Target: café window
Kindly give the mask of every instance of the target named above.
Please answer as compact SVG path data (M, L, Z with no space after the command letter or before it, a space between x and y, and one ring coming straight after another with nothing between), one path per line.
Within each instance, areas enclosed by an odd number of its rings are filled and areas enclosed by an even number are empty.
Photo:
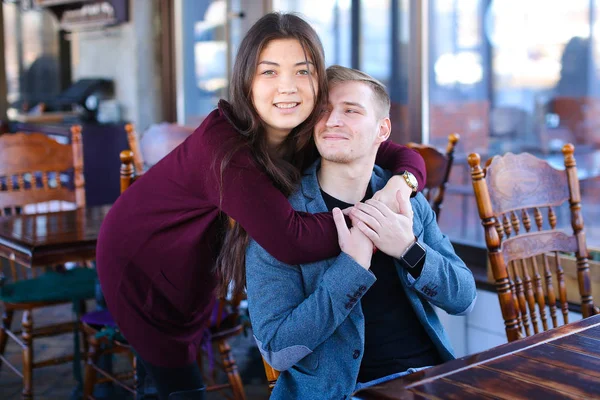
M228 80L226 24L226 0L176 0L175 5L176 21L181 21L176 27L177 90L178 118L179 123L191 126L198 126L202 121L216 106L219 99L228 97Z
M315 30L322 42L324 49L326 66L337 64L347 66L351 66L351 1L327 0L306 0L302 1L286 0L273 0L273 11L298 13L301 17L308 21Z
M429 120L431 144L443 147L448 134L454 132L462 134L440 222L441 228L454 240L484 246L484 239L472 191L466 156L471 152L479 152L484 161L496 154L526 151L545 159L557 168L562 168L563 157L560 149L566 143L574 143L582 194L582 208L589 247L600 247L600 227L596 222L600 217L600 131L599 67L600 55L600 26L597 22L599 1L585 0L563 1L469 0L432 0L430 4ZM571 229L566 205L559 213L560 227Z

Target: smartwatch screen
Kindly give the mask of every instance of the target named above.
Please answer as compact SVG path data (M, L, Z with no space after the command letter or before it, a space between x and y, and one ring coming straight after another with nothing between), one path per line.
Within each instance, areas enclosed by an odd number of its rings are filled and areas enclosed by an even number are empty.
M406 263L411 267L416 266L418 262L422 259L425 254L425 251L419 243L415 241L415 244L404 254L403 258Z

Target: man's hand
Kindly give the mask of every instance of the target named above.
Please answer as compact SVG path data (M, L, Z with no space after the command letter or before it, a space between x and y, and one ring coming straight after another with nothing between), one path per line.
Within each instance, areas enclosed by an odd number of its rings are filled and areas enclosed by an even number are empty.
M373 244L369 238L356 227L348 228L342 212L339 208L333 208L333 218L337 228L339 244L342 251L349 255L360 265L367 270L370 268L372 253L373 255Z
M409 201L413 191L402 176L396 175L390 178L384 187L373 195L372 199L383 203L395 213L399 213L398 204L396 197L397 192L400 191L403 198Z
M400 258L407 248L416 240L412 229L413 223L413 211L410 201L398 190L395 196L399 213L395 213L385 204L380 201L371 199L363 203L356 204L350 213L350 217L353 221L353 225L359 228L373 243L379 250L395 258Z

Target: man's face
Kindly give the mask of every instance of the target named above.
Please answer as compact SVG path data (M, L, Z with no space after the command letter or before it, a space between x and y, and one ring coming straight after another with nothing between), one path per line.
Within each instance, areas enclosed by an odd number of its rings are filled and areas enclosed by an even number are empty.
M366 83L350 81L336 84L330 88L327 110L322 115L315 128L314 137L317 148L322 158L326 160L338 163L349 163L360 160L369 160L376 155L379 144L389 138L390 126L389 118L380 116L372 90Z

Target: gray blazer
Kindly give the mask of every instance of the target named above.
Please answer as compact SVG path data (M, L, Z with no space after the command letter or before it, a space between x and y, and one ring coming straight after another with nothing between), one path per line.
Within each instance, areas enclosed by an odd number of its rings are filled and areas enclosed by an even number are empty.
M246 266L248 304L255 339L263 356L272 367L282 372L272 393L272 399L328 399L349 397L355 388L364 346L364 317L359 300L376 280L374 275L360 266L347 253L341 253L338 257L304 265L287 265L275 259L255 242L251 241L247 249ZM450 343L434 310L432 304L451 314L458 315L468 313L473 307L476 296L476 287L472 273L455 253L449 239L439 231L434 212L421 193L411 200L414 213L413 226L414 234L427 251L426 260L420 277L416 280L396 261L396 268L409 300L422 324L437 348L442 359L449 360L454 358ZM327 211L319 186L316 173L321 162L317 162L305 171L300 188L288 199L296 210L314 213ZM392 175L376 166L371 181L373 193L382 188Z

